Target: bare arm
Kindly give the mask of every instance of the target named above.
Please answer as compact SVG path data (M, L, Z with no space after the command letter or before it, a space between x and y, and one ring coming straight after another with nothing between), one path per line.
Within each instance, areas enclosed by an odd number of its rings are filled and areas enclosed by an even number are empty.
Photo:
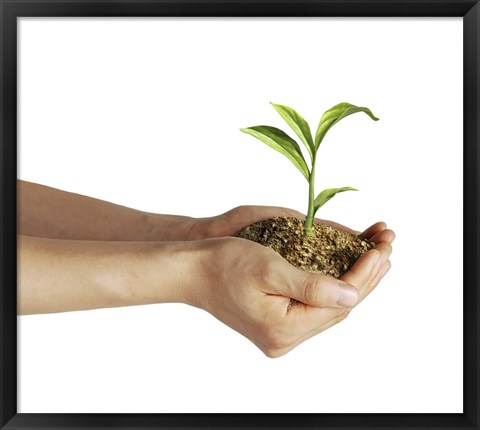
M193 264L194 246L187 246L196 242L117 242L49 239L26 236L18 236L18 314L48 313L169 302L186 302L184 285L191 283L188 278L197 271Z
M19 234L23 235L59 239L101 240L120 241L145 241L198 240L232 235L248 224L275 216L291 216L305 218L303 214L294 210L280 207L254 206L241 206L220 215L202 218L195 218L183 216L149 213L114 204L109 202L24 181L18 181L18 222ZM331 221L315 220L351 233L359 233L346 227Z
M18 222L19 234L23 235L59 239L138 241L185 240L196 221L194 218L172 215L162 215L144 212L97 199L41 185L19 180L18 185Z

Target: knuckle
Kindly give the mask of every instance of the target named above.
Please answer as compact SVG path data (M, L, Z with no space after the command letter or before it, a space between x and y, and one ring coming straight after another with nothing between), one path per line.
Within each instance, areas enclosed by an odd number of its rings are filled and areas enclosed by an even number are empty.
M246 206L242 205L240 206L238 206L230 210L230 214L236 215L241 214L246 210Z
M312 276L309 276L305 279L303 287L303 292L304 302L308 304L311 303L316 303L318 298L318 280Z
M369 251L368 252L372 255L372 259L374 260L378 260L381 256L382 254L379 248L374 248Z
M240 217L249 216L251 212L251 207L250 207L247 205L241 205L236 207L235 207L231 212L233 216L238 217Z
M274 273L274 269L272 263L269 259L263 258L260 264L256 264L254 271L254 278L257 282L260 288L271 285L272 283L272 274Z

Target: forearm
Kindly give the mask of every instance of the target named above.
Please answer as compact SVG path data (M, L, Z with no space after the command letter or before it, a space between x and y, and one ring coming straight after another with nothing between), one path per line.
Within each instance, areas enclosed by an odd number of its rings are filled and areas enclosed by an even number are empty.
M102 240L121 241L140 241L185 240L192 239L192 229L197 220L193 218L173 215L162 215L144 212L97 199L68 192L45 186L18 180L18 233L22 235L60 239Z
M192 276L196 271L196 254L199 247L193 242L105 242L48 239L25 236L18 236L18 314L48 313L157 303L176 302L189 303L189 295L193 283Z

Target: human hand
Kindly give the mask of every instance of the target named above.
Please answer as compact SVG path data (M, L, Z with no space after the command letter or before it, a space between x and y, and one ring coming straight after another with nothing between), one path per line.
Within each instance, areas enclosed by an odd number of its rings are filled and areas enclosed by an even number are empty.
M352 308L363 300L376 286L390 268L389 256L392 250L391 245L395 235L384 223L377 223L363 233L364 237L375 242L377 246L363 255L349 272L339 280L317 273L308 273L294 267L272 250L250 241L236 238L221 238L201 241L202 255L195 289L191 291L187 302L204 309L232 328L248 338L269 357L278 357L285 354L304 341L338 323L348 316ZM298 301L294 306L290 305L292 298Z

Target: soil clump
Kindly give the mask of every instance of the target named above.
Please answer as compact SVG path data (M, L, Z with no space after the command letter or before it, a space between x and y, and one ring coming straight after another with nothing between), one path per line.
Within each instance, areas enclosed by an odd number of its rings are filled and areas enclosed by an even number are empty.
M286 260L294 266L308 272L320 272L338 279L351 269L354 264L362 254L375 247L374 243L356 236L343 232L324 224L313 224L314 233L303 239L303 232L304 220L291 217L276 217L254 223L245 227L233 236L247 239L268 247L279 253Z

